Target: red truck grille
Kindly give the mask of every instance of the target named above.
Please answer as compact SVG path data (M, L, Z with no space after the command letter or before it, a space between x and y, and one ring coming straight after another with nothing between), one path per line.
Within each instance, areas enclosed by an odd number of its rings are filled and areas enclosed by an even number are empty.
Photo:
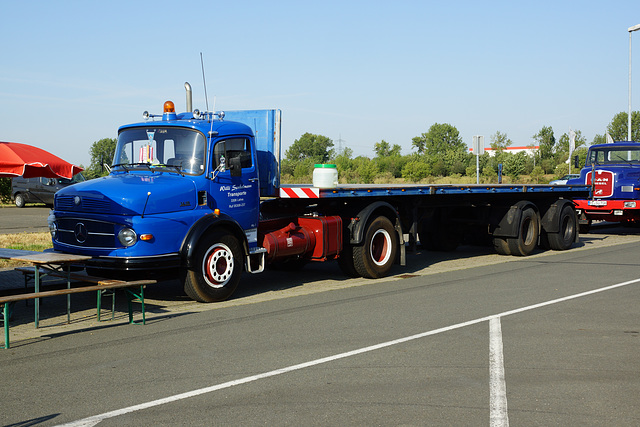
M595 174L594 197L598 198L609 197L613 196L614 180L614 176L613 172L604 170L596 170ZM592 180L592 172L587 174L586 184L591 186Z

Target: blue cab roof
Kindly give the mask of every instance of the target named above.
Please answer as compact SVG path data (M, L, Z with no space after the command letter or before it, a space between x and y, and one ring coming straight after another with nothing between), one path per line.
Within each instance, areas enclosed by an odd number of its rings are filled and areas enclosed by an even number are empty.
M203 118L205 119L197 119L193 117L193 113L186 112L177 114L173 113L166 113L162 115L162 120L156 120L157 116L149 116L155 119L141 122L124 125L119 127L118 133L125 129L136 127L161 126L165 126L188 127L199 131L207 135L211 131L216 132L213 136L238 135L247 135L254 136L252 129L248 126L242 123L215 118L211 119Z
M595 144L590 146L589 148L598 148L605 147L610 146L608 147L615 146L632 146L636 147L640 145L638 142L632 141L615 141L613 144L609 143Z

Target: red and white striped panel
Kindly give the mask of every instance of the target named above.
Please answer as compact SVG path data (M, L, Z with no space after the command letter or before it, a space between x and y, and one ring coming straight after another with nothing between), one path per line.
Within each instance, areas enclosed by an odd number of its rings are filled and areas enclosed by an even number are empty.
M319 188L306 187L302 188L297 187L293 188L289 187L280 187L280 198L319 198Z

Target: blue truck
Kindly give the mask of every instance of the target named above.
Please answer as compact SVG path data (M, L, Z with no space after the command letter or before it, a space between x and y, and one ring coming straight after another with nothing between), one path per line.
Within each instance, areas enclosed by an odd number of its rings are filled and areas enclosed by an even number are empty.
M591 197L578 198L574 200L579 220L579 230L587 233L593 221L602 221L617 222L628 225L640 225L640 144L632 141L621 141L619 142L593 145L589 147L585 164L577 178L567 181L567 185L586 185L592 188ZM577 157L575 157L576 167L579 167Z
M145 114L142 122L121 126L110 175L75 185L57 192L50 227L55 251L93 256L86 266L89 274L107 277L155 276L162 279L179 278L187 295L201 303L228 299L239 284L243 272L257 274L269 266L292 269L310 262L337 261L345 274L354 277L378 278L387 275L394 264L406 265L406 250L415 250L418 243L427 249L452 250L464 242L492 245L499 254L527 256L539 247L565 251L578 240L577 218L571 198L588 196L588 186L512 185L326 185L281 185L279 175L281 110L202 112L192 108L191 88L187 83L187 112L176 114L174 102L165 102L162 115Z

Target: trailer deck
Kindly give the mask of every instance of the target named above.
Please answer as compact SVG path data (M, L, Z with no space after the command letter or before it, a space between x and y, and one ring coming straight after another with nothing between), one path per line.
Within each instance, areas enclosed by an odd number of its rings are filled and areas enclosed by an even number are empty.
M450 184L430 185L408 184L341 184L334 188L319 188L309 184L292 184L280 187L280 198L317 198L364 197L422 195L455 194L473 194L538 193L561 195L576 197L587 197L591 186L581 185L562 186L543 184L496 184L492 185L482 184L466 184L462 185Z

